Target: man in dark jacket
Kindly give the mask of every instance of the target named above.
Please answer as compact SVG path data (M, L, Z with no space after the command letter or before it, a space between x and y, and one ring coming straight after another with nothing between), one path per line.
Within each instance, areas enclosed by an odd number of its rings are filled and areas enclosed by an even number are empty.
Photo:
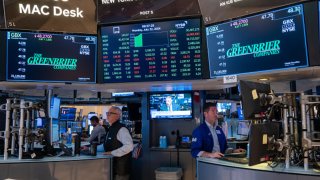
M228 149L227 144L226 137L220 126L217 125L217 120L218 120L216 103L207 103L204 108L204 114L205 122L199 126L193 131L191 149L191 153L194 158L199 157L218 158L222 157L224 153L238 153L244 151L243 149Z
M122 124L119 121L122 112L120 108L114 106L109 109L107 113L107 119L110 125L106 138L105 147L105 155L110 155L114 156L113 159L113 172L114 180L129 180L130 176L131 156L131 152L133 149L133 143L132 138L127 128Z

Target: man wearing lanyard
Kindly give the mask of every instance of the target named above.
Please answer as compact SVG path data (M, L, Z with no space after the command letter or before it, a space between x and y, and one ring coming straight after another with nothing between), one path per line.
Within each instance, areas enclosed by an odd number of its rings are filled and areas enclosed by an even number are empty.
M219 158L224 156L223 153L236 153L243 152L245 149L231 149L227 147L226 137L220 126L217 125L218 116L217 115L217 108L216 103L207 103L204 107L204 114L205 122L199 126L193 131L191 149L191 153L194 158L198 157Z

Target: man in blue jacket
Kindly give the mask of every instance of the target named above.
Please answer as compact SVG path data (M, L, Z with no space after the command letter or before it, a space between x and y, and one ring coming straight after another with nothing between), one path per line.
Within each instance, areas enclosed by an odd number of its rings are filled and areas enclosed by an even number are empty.
M217 125L217 120L218 120L216 103L207 103L204 107L204 114L205 122L199 126L193 131L191 149L191 153L194 158L199 157L218 158L222 157L224 153L236 153L243 152L243 149L228 149L227 144L226 137L220 126Z

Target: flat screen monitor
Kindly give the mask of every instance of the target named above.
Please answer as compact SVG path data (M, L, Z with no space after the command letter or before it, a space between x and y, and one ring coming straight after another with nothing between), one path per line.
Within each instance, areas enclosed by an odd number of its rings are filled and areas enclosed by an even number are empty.
M303 5L297 5L273 11L225 23L206 27L206 34L208 54L210 74L211 78L222 76L274 70L279 69L287 69L291 68L304 67L308 66L308 61L306 43L306 38L304 18Z
M144 20L157 18L157 19L161 18L172 17L182 17L196 15L200 15L200 9L197 0L151 0L135 1L131 0L125 1L119 1L99 0L97 9L98 11L98 21L100 24L116 22L120 22L138 20Z
M106 26L101 28L102 73L101 78L104 83L121 82L155 81L168 80L202 79L201 46L201 34L200 19L196 19L189 19L175 20L156 22L150 22L122 25Z
M154 93L150 94L149 101L150 109L150 115L151 119L189 119L193 118L193 106L192 93L187 92L183 93L175 92L177 93Z
M271 93L271 89L269 84L257 83L258 82L242 81L242 79L239 83L240 89L241 101L243 113L245 119L260 119L264 117L265 116L265 112L269 106L266 101L265 96Z
M62 107L61 106L60 120L66 120L73 121L75 120L76 112L76 108Z
M250 0L228 0L230 1L222 0L198 0L201 12L205 24L210 24L228 20L231 19L236 18L247 15L257 13L257 12L269 10L278 7L294 3L302 2L307 0Z
M96 34L97 30L96 15L96 0L4 0L6 22L8 28L13 29L26 29L40 31L60 32L77 33Z
M217 108L218 112L225 113L227 113L229 111L230 114L230 108L231 110L232 103L224 102L218 102L217 104Z
M240 121L238 121L237 130L237 134L243 136L248 136L249 134L251 122L250 121L242 120Z
M59 118L60 108L60 100L61 102L60 98L56 97L52 97L51 99L50 110L51 118L57 119Z
M29 32L9 31L7 34L7 81L30 81L53 82L67 82L90 83L95 83L96 54L97 38L94 36L72 35L37 32Z
M237 111L238 117L239 120L243 120L244 118L243 112L241 107L237 107Z
M276 141L279 137L280 132L279 123L275 123L271 122L273 123L257 124L252 124L250 129L249 140L249 145L250 143L249 150L249 166L255 165L264 162L269 158L273 156L276 151L277 150L273 150L274 146L270 141L271 138L275 139Z
M112 93L112 97L123 97L134 96L135 95L134 92L115 92L117 93Z
M43 128L44 126L43 119L39 117L40 118L36 118L36 127L39 128Z

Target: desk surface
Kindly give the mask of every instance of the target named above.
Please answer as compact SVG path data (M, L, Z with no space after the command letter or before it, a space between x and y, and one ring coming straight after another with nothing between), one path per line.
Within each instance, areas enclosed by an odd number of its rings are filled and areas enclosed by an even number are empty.
M78 156L68 156L56 157L58 156L50 157L45 157L41 159L25 159L19 160L18 158L14 157L9 157L8 160L3 160L3 157L0 157L0 164L20 163L37 163L50 162L54 162L73 161L77 161L88 160L105 159L109 159L113 157L110 155L104 155L101 153L97 153L97 156L82 155Z
M235 163L221 160L212 158L206 158L200 157L196 159L198 160L196 161L201 162L217 165L226 166L230 167L246 169L251 170L265 171L281 173L297 174L306 175L311 175L320 176L320 171L315 169L310 169L306 171L302 168L304 167L299 167L293 166L288 169L287 170L284 166L284 164L279 164L277 167L273 168L269 167L267 163L262 163L257 165L251 166L244 164Z

